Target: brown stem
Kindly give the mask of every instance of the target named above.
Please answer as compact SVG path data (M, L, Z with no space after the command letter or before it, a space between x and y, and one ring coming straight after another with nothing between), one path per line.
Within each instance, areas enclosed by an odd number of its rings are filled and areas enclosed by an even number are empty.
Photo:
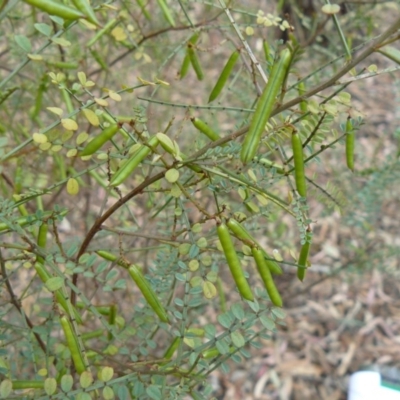
M111 206L106 212L97 219L89 231L84 240L79 250L76 260L79 260L80 256L84 253L91 241L98 231L101 230L101 226L111 215L132 198L139 194L147 187L153 183L163 178L167 170L164 170L151 177L148 178L138 186ZM72 305L75 305L76 301L76 293L71 290L71 295L70 297ZM73 274L72 281L75 286L77 286L77 274Z
M109 67L114 65L134 51L142 44L146 41L152 38L163 34L170 31L178 31L191 29L205 25L207 25L211 22L218 18L224 11L219 11L215 16L210 19L206 21L200 22L192 26L187 25L176 27L170 27L166 28L153 32L149 33L148 35L144 36L137 42L137 46L133 48L128 50L121 54L109 63ZM99 68L91 72L87 75L90 76L95 75L101 72L103 69Z
M23 312L19 301L14 293L8 277L2 253L0 248L0 264L2 275L11 299L11 302L22 316L31 330L35 337L40 347L45 354L47 354L46 344L43 342L38 333L34 332L33 328L35 327L27 315Z

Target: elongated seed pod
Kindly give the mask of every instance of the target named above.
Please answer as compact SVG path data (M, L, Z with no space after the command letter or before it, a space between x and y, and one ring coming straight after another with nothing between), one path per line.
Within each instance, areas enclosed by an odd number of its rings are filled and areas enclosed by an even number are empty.
M200 81L204 78L204 74L198 57L197 52L196 52L192 43L188 43L187 51L189 58L189 59L198 79Z
M77 69L78 67L78 63L76 62L71 62L53 61L46 61L46 64L60 69Z
M354 153L355 139L355 135L351 119L349 116L346 122L346 158L347 167L352 171L354 171Z
M115 262L122 267L129 270L128 271L130 275L137 285L143 295L150 306L160 319L161 321L165 322L169 322L168 316L164 308L153 290L150 285L144 277L140 270L137 266L133 264L129 264L112 254L106 251L100 250L95 252L103 258L110 261Z
M113 254L107 251L101 250L99 250L95 252L101 257L109 261L116 262L120 259L119 258ZM127 266L124 266L124 268L127 268Z
M105 61L103 57L94 49L90 49L90 53L91 53L95 61L98 63L102 70L107 71L109 70L108 65Z
M301 197L306 197L307 193L304 167L304 163L302 143L298 133L295 131L293 131L292 136L292 143L294 166L295 178L296 188Z
M47 223L42 223L42 225L40 227L38 232L37 243L38 246L43 249L46 247L47 239L48 226ZM44 263L44 258L40 256L37 256L37 261L40 263Z
M179 77L180 75L180 79L183 79L187 74L191 63L187 49L187 46L186 49L186 54L183 60L182 66L181 67ZM189 43L194 44L196 43L199 37L199 33L197 32L189 39Z
M11 87L4 90L5 91L0 91L0 105L6 101L9 96L17 90L20 88L17 86L13 87Z
M175 27L175 22L173 17L168 6L165 2L164 0L157 0L157 2L159 5L163 13L165 18L172 27Z
M77 338L73 330L69 320L65 315L60 318L61 325L64 332L69 350L70 350L72 359L76 370L79 374L83 373L86 369L82 355L80 349Z
M298 278L301 282L302 281L304 280L307 266L307 263L309 252L310 247L312 239L312 233L310 229L308 229L306 235L306 241L303 245L301 249L299 257L298 264L298 265L303 268L298 268L297 273Z
M108 306L104 305L105 306L92 306L102 315L104 315L109 316L110 312L110 307L112 306ZM85 303L81 302L77 301L79 302L76 302L76 306L79 310L80 309L86 308L86 307ZM87 310L90 312L90 309Z
M180 79L183 79L187 74L189 70L190 63L190 59L188 54L186 54L183 60L179 75Z
M177 349L178 348L181 341L181 338L179 337L175 337L171 344L167 349L164 354L162 358L168 360L170 360Z
M243 298L251 301L255 300L253 294L245 276L234 246L227 227L224 223L220 223L217 227L217 231L219 239L221 243L222 248L233 278L240 293Z
M29 389L43 389L44 387L44 381L42 380L15 380L13 381L12 382L12 387L14 390Z
M136 0L136 1L140 8L143 14L147 20L151 20L151 17L148 11L146 10L145 5L143 0Z
M71 307L73 311L73 316L78 324L82 324L82 318L78 312L72 304L68 302L61 290L56 290L54 293L57 302L68 315ZM37 261L34 266L36 272L43 283L45 283L52 277L45 268L43 264Z
M220 136L208 126L205 122L198 118L194 117L190 118L190 119L192 123L199 131L207 136L210 140L215 141L221 138L220 137Z
M259 157L255 157L254 160L257 163L259 163L265 166L265 167L274 168L275 168L277 173L282 174L286 173L285 172L285 170L283 166L273 162L265 158Z
M104 335L104 329L97 329L97 330L89 332L83 333L81 336L82 341L86 341L91 340L91 339L100 337Z
M109 325L115 325L117 313L117 308L116 304L112 304L109 309ZM108 334L108 339L111 340L112 340L113 336L112 332L109 331Z
M111 180L110 185L113 186L117 186L124 182L128 177L143 160L149 155L153 148L157 146L159 142L156 137L152 137L149 141L147 145L142 146L139 150L134 153L131 158L124 163L121 167L114 175Z
M101 29L87 42L86 46L90 48L94 44L105 34L113 28L115 24L116 24L118 20L116 18L112 18L114 19L109 20L105 26Z
M98 135L86 145L79 155L82 156L86 156L91 155L97 151L99 149L108 141L112 139L112 138L118 131L121 128L122 124L113 124L106 128Z
M265 59L268 63L272 64L273 62L273 57L271 56L270 47L267 41L265 40L263 40L263 47Z
M239 57L240 53L237 49L232 54L228 60L221 73L209 97L208 102L210 102L214 100L218 97L226 83Z
M35 120L38 117L39 113L42 109L43 96L46 91L47 86L48 84L49 78L48 74L44 74L41 79L38 89L36 93L35 105L32 111L31 117Z
M72 2L78 10L82 12L87 18L87 20L95 25L100 26L102 26L101 25L96 16L88 0L72 0Z
M298 84L298 90L299 96L302 96L306 91L304 82L303 81ZM304 113L308 112L307 102L303 100L300 103L300 110Z
M256 154L260 144L263 131L274 107L277 96L287 74L291 59L291 54L289 49L286 49L281 52L279 60L274 64L267 84L258 102L248 131L245 137L240 155L241 161L245 164L253 159Z
M267 265L262 251L256 247L253 247L252 250L253 257L256 263L257 269L263 281L264 285L271 300L274 305L278 307L282 307L282 300L278 290L277 289L274 282L270 271Z
M254 238L239 222L232 218L229 218L226 223L228 227L237 238L241 240L245 240L250 241L256 245L261 248L261 247ZM261 250L264 255L266 264L271 272L280 276L283 272L281 268L277 262L273 261L269 255L263 250Z
M49 0L22 0L26 3L42 10L51 15L57 16L67 20L75 20L81 18L86 18L86 16L81 12L73 8L64 5L60 3Z
M135 282L142 293L144 297L150 306L157 315L161 321L168 323L169 319L167 314L161 303L153 290L147 281L142 274L137 266L131 265L128 270L131 277Z

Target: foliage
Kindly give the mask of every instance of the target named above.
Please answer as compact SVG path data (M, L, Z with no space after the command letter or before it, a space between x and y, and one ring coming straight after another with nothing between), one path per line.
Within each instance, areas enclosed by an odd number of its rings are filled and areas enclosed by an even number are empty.
M336 7L325 7L312 15L304 15L303 27L313 40L304 43L287 21L277 17L284 1L274 10L258 10L247 2L135 1L128 2L8 0L0 8L0 28L4 38L2 58L8 60L0 74L0 152L1 184L0 217L2 289L0 371L2 375L0 398L111 399L211 398L212 389L206 378L217 368L228 371L231 363L251 357L249 346L259 348L284 320L284 310L271 304L268 287L278 306L281 301L271 276L256 271L265 264L275 273L292 274L311 265L307 259L311 238L310 204L320 201L328 211L347 206L339 184L319 180L318 166L324 164L326 154L337 146L345 153L346 120L356 134L363 120L345 89L352 82L385 72L364 64L364 60L381 47L398 39L399 18L378 32L362 31L363 42L351 47L359 39L351 26L369 6L360 5L342 15ZM269 120L250 141L255 157L241 159L242 140L262 113L256 112L259 98L268 100ZM272 84L273 94L262 95L271 71L279 69L280 55L290 53L290 65ZM301 142L294 151L303 151L305 177L296 173L291 137L295 134ZM243 237L228 231L224 224L230 218L236 219L250 234ZM324 49L318 40L323 29L332 32ZM386 177L384 169L375 171L369 187ZM311 188L306 198L300 196L295 187L303 184ZM248 301L240 298L244 291L239 282L247 282ZM361 197L364 207L371 207L367 195ZM391 168L387 182L395 176ZM279 39L283 31L288 41ZM258 256L257 267L251 254Z

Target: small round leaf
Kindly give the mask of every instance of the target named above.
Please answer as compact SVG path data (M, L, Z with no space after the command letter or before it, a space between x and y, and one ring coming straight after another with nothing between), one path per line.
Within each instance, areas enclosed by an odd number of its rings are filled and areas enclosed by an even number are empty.
M175 183L179 178L179 171L173 168L166 172L165 177L169 183Z
M217 295L217 291L215 285L209 281L205 281L203 285L203 291L204 295L207 299L211 299L215 297Z
M77 195L79 191L79 184L76 179L72 178L70 178L67 183L67 190L68 194L73 195Z
M47 395L49 395L49 396L55 393L57 389L57 383L56 379L52 378L47 378L44 383L44 389Z

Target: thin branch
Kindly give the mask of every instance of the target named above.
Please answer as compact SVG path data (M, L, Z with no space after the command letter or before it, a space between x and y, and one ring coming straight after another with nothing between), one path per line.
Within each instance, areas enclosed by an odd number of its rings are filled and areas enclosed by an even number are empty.
M11 302L25 320L30 329L34 335L40 347L45 354L47 354L46 344L44 343L38 333L34 332L34 326L29 318L23 311L21 307L20 303L13 290L8 277L6 268L1 249L0 250L0 266L2 274L4 280L9 294L11 299Z
M144 189L153 183L163 178L167 170L164 170L151 177L148 178L138 186L111 206L105 213L96 220L92 227L89 231L84 240L79 250L76 260L78 260L81 256L86 250L91 241L97 232L101 230L101 225L116 211L123 205L138 194L141 194ZM76 293L71 290L71 296L70 296L72 305L75 305L76 301ZM72 280L73 284L77 287L77 279L78 275L74 273Z

